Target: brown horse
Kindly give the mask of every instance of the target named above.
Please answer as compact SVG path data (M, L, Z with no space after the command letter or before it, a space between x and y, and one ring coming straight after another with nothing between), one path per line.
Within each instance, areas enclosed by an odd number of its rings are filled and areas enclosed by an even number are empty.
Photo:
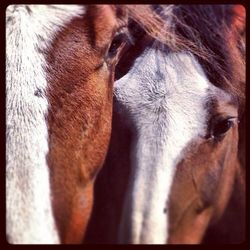
M7 143L6 155L7 159L6 177L7 205L7 240L11 243L74 243L81 242L90 214L93 200L92 193L94 179L102 165L107 151L111 130L113 82L114 69L125 43L127 19L126 13L119 7L102 5L98 6L54 5L10 5L6 12L6 36L7 46L6 69Z
M7 163L6 170L7 240L11 243L79 243L84 235L91 211L93 200L93 185L97 174L103 163L109 143L111 128L114 71L129 38L127 28L129 15L130 19L140 23L143 27L153 37L157 35L149 30L151 17L145 11L147 7L143 6L131 7L127 6L101 5L80 6L76 5L9 5L6 11L6 136L6 153ZM142 18L141 14L145 14L146 18ZM153 12L148 8L148 13Z
M80 242L84 234L91 211L93 199L93 186L96 175L103 163L109 143L111 127L113 85L114 68L118 60L124 41L126 22L126 16L113 6L93 6L88 8L85 16L74 20L58 34L47 54L47 59L49 63L48 74L48 98L50 105L48 116L49 138L49 151L47 158L50 169L54 214L60 234L63 243Z
M85 241L91 243L123 243L158 244L209 243L213 242L238 243L244 241L245 223L245 203L244 130L245 66L244 61L245 43L244 39L245 21L245 11L243 6L229 5L225 6L217 5L178 5L176 6L154 6L156 12L164 21L162 32L166 37L165 44L153 41L138 27L131 27L134 32L135 46L129 50L119 63L116 74L113 123L110 147L104 167L97 178L94 209Z

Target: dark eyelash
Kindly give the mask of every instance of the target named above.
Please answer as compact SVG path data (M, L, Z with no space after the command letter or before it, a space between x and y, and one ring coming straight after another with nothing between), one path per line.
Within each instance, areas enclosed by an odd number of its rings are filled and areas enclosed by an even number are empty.
M121 35L125 42L129 44L129 45L133 45L135 44L134 40L132 36L128 30L129 29L125 26L121 27L116 33L116 36L120 36Z
M133 43L132 37L130 35L127 29L120 29L114 36L111 45L109 47L107 55L107 58L113 58L116 54L118 50L118 48L122 45L120 44L125 44L129 45Z

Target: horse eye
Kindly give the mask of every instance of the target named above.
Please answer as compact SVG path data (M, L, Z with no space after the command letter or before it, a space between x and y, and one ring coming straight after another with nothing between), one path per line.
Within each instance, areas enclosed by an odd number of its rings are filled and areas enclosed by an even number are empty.
M124 33L119 33L119 34L115 36L109 48L108 53L108 58L112 58L115 57L119 50L119 49L124 42L126 42L127 38L126 34Z
M227 131L234 125L237 118L234 118L230 117L225 119L216 121L213 125L212 131L211 132L211 136L215 138L218 138L224 136Z

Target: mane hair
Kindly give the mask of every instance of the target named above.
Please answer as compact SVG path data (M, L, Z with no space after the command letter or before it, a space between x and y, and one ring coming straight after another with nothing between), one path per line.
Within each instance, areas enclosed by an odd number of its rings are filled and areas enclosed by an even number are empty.
M233 12L233 5L155 5L151 6L147 5L126 5L130 18L136 22L147 34L168 47L171 51L175 52L182 51L189 52L195 55L200 63L203 67L209 79L214 85L223 89L234 95L243 107L245 96L245 45L244 34L240 34L238 30L234 29L233 25L233 21L236 17L237 13ZM234 45L229 41L235 39Z
M233 20L235 17L232 9L232 5L186 5L182 6L177 6L174 10L174 14L176 17L176 31L186 40L190 41L198 45L199 49L206 51L207 57L205 59L197 55L198 59L203 67L210 81L216 86L220 87L238 97L241 102L243 102L245 89L244 88L245 84L244 49L242 46L244 43L241 38L232 27ZM230 46L230 40L234 39L237 39L235 46Z

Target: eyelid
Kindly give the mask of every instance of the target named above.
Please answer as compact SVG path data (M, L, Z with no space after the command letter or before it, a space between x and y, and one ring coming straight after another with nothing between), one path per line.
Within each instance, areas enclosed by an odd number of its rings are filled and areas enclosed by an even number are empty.
M239 122L238 117L228 117L227 120L234 121L235 122Z
M100 53L102 54L106 54L106 55L103 60L99 63L95 69L96 70L97 70L102 67L105 62L109 59L107 56L107 52L108 52L113 41L116 38L120 35L122 36L123 41L130 45L134 45L134 43L133 39L128 30L127 26L121 26L114 34L110 43L104 47L100 49Z
M216 121L223 120L230 120L228 119L232 120L236 120L238 119L237 115L220 114L216 114L218 115L212 116L212 120Z
M238 117L232 116L227 116L229 117L225 117L225 118L221 120L227 120L231 121L236 122L238 121Z
M112 57L112 51L109 51L113 48L112 45L114 45L117 41L118 45L117 49L123 45L123 49L127 44L131 44L133 42L128 31L127 27L123 28L120 28L115 34L112 39L112 40L107 49L106 56L105 60L107 60Z
M211 129L217 124L220 122L226 121L230 121L233 122L234 125L238 123L239 119L238 121L238 117L232 116L226 116L224 117L215 117L215 119L213 119L212 124L211 122L210 129Z
M208 131L205 137L205 139L211 140L212 139L216 138L213 134L212 132L217 125L221 122L225 121L229 121L233 123L232 126L234 126L238 124L239 122L239 120L237 116L228 116L220 114L221 115L217 115L213 117L212 117L207 131Z

